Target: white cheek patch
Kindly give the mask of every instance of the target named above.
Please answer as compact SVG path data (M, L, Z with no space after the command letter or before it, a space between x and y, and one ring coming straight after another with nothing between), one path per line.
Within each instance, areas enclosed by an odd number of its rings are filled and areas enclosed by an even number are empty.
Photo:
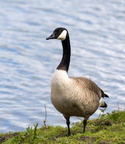
M65 40L66 39L67 31L65 30L63 30L61 34L56 38L60 40Z

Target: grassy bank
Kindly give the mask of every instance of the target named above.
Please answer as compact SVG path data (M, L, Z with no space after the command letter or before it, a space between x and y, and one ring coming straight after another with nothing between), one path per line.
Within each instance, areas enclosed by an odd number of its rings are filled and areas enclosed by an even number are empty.
M84 134L82 134L82 121L81 123L77 123L72 126L71 131L72 135L71 136L67 136L67 128L65 128L58 126L57 127L49 126L38 128L37 129L38 125L37 124L32 128L27 128L25 132L14 133L0 134L0 143L5 144L53 144L57 143L62 144L125 144L125 111L116 111L118 112L114 112L111 114L107 114L103 115L97 119L89 120L86 128L86 133Z

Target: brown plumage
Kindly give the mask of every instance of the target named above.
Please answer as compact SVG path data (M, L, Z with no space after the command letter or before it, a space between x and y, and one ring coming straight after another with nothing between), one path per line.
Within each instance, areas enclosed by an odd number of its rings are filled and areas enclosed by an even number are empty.
M70 61L70 52L71 52L69 36L68 31L64 28L58 28L54 30L53 34L49 37L46 39L60 39L62 42L63 50L63 54L62 59L54 74L52 78L51 85L51 100L55 108L61 113L62 113L66 120L66 123L68 127L68 135L70 135L70 116L73 116L84 117L83 126L83 132L85 132L85 130L88 118L99 108L97 107L107 107L107 105L103 100L104 97L109 97L92 81L84 77L68 77L68 72Z

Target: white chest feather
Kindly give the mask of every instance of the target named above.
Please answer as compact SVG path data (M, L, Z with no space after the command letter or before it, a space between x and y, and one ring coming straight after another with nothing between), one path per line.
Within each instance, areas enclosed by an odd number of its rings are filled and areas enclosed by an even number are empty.
M52 102L55 107L58 105L58 106L65 103L69 103L69 102L75 93L76 92L72 89L74 89L74 85L72 81L68 76L66 71L62 70L56 70L52 78L51 85L51 98Z
M65 113L65 109L71 109L70 106L71 104L72 106L71 98L73 95L72 90L71 90L73 85L72 84L72 80L68 77L67 72L66 72L62 70L56 70L52 78L51 85L51 100L56 109L62 113Z
M69 85L69 78L66 71L60 70L56 70L54 73L54 74L51 81L51 90L52 94L57 95L62 93L60 92L63 92L67 90L67 86Z

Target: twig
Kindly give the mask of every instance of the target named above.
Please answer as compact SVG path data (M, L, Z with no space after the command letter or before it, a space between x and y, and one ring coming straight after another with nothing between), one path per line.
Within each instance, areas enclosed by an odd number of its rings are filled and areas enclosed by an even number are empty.
M45 113L45 120L43 121L45 128L46 126L47 114L47 112L46 105L44 103Z
M120 111L120 109L119 102L117 102L118 107L118 111Z

